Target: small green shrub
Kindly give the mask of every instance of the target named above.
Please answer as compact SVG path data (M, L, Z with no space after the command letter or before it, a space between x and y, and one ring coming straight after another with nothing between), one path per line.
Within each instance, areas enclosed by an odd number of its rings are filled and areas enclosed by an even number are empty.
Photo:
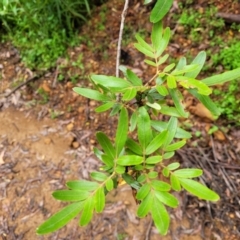
M138 42L134 44L135 48L146 56L145 63L153 67L155 71L150 79L141 79L132 71L123 66L119 67L123 74L122 78L113 76L97 75L91 75L93 89L78 87L73 89L76 93L93 100L99 101L100 105L94 110L99 113L110 110L110 116L118 115L118 122L115 137L112 141L104 132L97 132L96 137L101 147L93 149L95 154L102 164L98 171L94 171L90 175L92 180L77 180L67 182L68 190L56 190L52 195L56 200L73 202L52 216L37 229L37 234L46 234L58 230L79 214L80 216L79 225L84 226L90 223L94 213L100 213L104 210L106 195L115 188L123 180L132 187L135 198L138 203L137 216L142 218L150 214L157 229L163 235L167 234L170 221L170 217L166 206L173 208L178 207L178 199L173 195L174 191L185 190L201 199L212 201L216 201L220 198L216 193L198 181L193 179L200 177L203 173L201 169L190 168L180 169L180 163L167 161L174 156L175 152L186 144L191 135L179 126L179 118L189 118L189 113L185 111L183 91L187 91L205 105L215 116L219 116L220 112L209 96L212 92L211 86L232 80L240 76L240 68L218 75L199 80L197 78L206 60L206 52L200 52L189 65L185 57L180 57L176 66L173 62L167 66L163 65L170 55L163 53L167 48L171 35L170 28L164 29L161 20L171 7L173 0L165 0L165 4L162 4L162 0L158 0L150 15L150 20L153 24L150 43L146 42L139 34L135 35ZM159 121L158 114L165 115L165 121Z

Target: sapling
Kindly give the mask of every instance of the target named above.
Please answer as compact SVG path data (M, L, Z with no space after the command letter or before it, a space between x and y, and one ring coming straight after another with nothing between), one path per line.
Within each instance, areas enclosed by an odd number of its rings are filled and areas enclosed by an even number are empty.
M132 71L121 65L122 77L99 75L91 74L91 80L93 84L93 89L76 87L72 90L83 96L101 102L95 110L99 113L110 110L110 116L118 115L118 120L114 142L104 132L97 132L96 137L101 147L93 149L95 154L102 164L99 170L91 173L91 180L80 180L70 181L66 183L68 190L58 190L52 193L55 199L63 201L73 202L51 217L37 229L37 234L46 234L58 230L79 214L80 216L79 226L85 226L90 222L94 213L100 213L104 210L106 194L118 187L119 180L123 179L136 192L135 197L138 206L136 214L140 219L150 214L159 233L163 235L167 234L170 221L169 213L165 206L176 208L179 200L173 195L173 191L179 191L183 189L203 200L214 201L220 200L218 194L196 180L203 173L201 169L193 168L181 168L179 161L169 163L168 159L172 158L177 150L184 146L192 135L179 126L179 119L188 119L189 113L185 111L183 91L187 91L197 99L217 117L221 114L209 96L212 92L210 86L235 79L240 76L240 68L218 75L201 80L197 79L206 59L206 53L202 51L198 53L194 60L188 64L185 57L181 57L176 64L165 65L169 56L166 52L171 34L170 28L163 28L162 19L171 7L173 0L158 0L150 15L150 20L153 24L150 42L146 42L140 35L136 35L135 48L146 56L145 63L149 65L155 69L155 74L149 79L143 80ZM160 114L165 116L166 121L157 120Z

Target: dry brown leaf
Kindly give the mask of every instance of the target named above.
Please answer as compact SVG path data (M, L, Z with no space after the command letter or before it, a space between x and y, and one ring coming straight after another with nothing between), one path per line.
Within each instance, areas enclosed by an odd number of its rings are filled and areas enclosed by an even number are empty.
M223 135L222 131L218 130L213 133L215 138L216 139L220 141L224 141L226 139L224 133Z
M214 117L210 111L201 103L199 103L195 106L193 106L189 107L189 109L191 113L196 115L202 118L206 118L212 121L214 121Z

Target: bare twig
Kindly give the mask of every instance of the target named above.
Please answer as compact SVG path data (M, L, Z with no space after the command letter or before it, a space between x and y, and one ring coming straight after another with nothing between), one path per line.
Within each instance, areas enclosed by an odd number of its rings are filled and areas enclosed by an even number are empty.
M145 240L149 240L150 238L151 230L153 222L153 220L151 219L148 225L148 227L146 231Z
M121 47L122 37L124 25L125 18L126 16L129 3L129 0L125 0L125 3L123 11L121 17L121 22L119 34L117 50L116 65L116 77L119 77L119 67L120 63Z

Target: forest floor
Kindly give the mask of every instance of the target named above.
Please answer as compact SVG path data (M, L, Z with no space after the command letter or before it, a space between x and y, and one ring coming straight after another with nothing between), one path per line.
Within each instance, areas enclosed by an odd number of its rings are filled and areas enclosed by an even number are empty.
M63 189L67 180L88 179L90 171L98 169L99 163L92 151L96 145L95 132L99 130L104 131L113 137L115 120L109 119L106 114L96 114L94 110L97 103L77 95L71 90L75 86L91 86L87 76L92 73L98 74L115 75L116 49L119 31L120 18L124 1L110 0L95 10L92 18L81 30L79 35L82 39L82 44L68 50L69 58L59 58L57 68L49 71L38 77L22 63L17 50L9 43L2 43L0 49L1 90L0 95L0 235L3 240L67 239L120 240L126 239L143 240L147 239L156 240L196 240L200 239L233 240L240 239L240 129L229 124L223 117L214 122L211 115L201 104L189 98L187 108L192 114L189 120L181 123L184 128L191 131L194 136L184 149L177 152L176 157L183 166L203 168L204 172L201 181L217 192L221 198L220 202L214 203L202 201L183 192L178 193L180 205L177 209L171 210L171 226L167 236L160 238L150 218L139 219L134 216L137 207L131 191L126 185L108 195L106 208L102 214L96 215L91 223L86 227L80 229L76 218L58 232L44 236L37 236L35 230L40 224L64 205L52 198L51 194L55 189ZM126 20L123 41L121 63L129 67L145 80L152 74L152 69L143 65L144 57L135 50L132 42L134 33L139 32L148 37L152 27L148 22L150 7L146 8L138 1L131 1ZM180 11L177 0L165 22L175 31L167 51L174 59L184 55L195 56L199 50L207 50L210 46L206 35L198 45L190 40L176 20L170 21ZM213 1L220 12L240 13L240 5L235 1ZM201 0L191 5L197 10L205 11L212 2ZM15 87L33 77L34 79L15 91L11 92ZM215 125L220 129L209 135L209 130ZM227 26L222 36L227 38ZM216 71L222 71L220 66Z

